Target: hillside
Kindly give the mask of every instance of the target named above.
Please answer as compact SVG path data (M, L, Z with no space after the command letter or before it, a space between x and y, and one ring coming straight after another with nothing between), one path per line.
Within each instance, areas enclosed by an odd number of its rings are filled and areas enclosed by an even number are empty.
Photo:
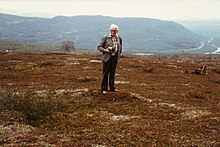
M219 39L220 37L220 20L208 20L204 21L176 21L180 24L185 25L183 26L190 30L194 32L202 35L205 36L217 38Z
M144 57L132 56L123 56L117 67L116 85L121 92L115 93L109 93L105 96L100 93L100 86L102 67L99 55L82 54L78 55L74 54L70 55L64 54L21 53L17 52L6 53L0 52L0 146L148 146L220 146L220 140L219 136L220 132L220 60L218 55L199 55L148 56ZM198 75L190 73L202 65L208 65L208 75Z
M117 18L101 16L76 16L70 17L58 16L50 19L42 18L23 17L11 15L4 14L0 14L0 22L1 38L5 40L10 40L35 43L60 45L62 41L68 41L66 40L74 41L77 48L95 49L100 40L103 35L108 33L109 24L113 23L118 24L120 28L120 33L123 37L124 45L125 50L141 50L157 52L157 51L172 50L179 50L179 48L192 48L200 46L201 42L204 38L188 30L181 25L174 22L168 21L164 21L155 19L139 18Z
M62 53L66 52L62 49L62 45L46 45L30 43L21 42L13 41L9 41L1 40L0 38L0 52L24 52L41 53ZM73 49L75 50L71 50L70 53L92 53L98 53L98 50L82 49Z

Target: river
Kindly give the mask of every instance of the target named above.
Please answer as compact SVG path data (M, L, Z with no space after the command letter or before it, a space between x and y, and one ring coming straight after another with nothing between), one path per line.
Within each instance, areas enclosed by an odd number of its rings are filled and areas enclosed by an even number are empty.
M213 54L220 54L220 47L218 47L214 52L210 52Z

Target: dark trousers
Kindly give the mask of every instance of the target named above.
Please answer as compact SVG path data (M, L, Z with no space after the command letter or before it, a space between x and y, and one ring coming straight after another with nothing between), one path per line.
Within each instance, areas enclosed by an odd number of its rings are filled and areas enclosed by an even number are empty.
M111 56L109 60L107 62L103 62L103 77L101 85L101 89L104 91L108 90L108 83L109 81L109 86L111 91L113 91L115 88L114 84L115 78L115 73L118 60L117 62L117 56Z

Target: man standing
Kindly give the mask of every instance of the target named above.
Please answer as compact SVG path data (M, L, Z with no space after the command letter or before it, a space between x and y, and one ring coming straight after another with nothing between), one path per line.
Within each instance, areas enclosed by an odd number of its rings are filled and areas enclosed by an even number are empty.
M103 94L106 94L108 89L108 84L109 82L110 91L115 92L119 91L115 88L114 82L115 80L115 75L116 67L120 57L120 55L122 52L122 39L117 33L119 30L117 25L113 24L112 23L109 29L110 29L110 34L103 36L97 48L102 53L101 57L103 64L103 76L101 85L101 89Z

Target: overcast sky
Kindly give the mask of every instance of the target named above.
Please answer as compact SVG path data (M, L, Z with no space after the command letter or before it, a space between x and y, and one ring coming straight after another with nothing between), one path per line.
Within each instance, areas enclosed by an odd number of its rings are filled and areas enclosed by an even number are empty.
M220 20L220 0L0 0L0 13L6 13L20 15L24 16L49 17L53 17L59 15L67 16L84 15L100 15L118 17L138 17L153 18L167 20L205 20L216 19Z

